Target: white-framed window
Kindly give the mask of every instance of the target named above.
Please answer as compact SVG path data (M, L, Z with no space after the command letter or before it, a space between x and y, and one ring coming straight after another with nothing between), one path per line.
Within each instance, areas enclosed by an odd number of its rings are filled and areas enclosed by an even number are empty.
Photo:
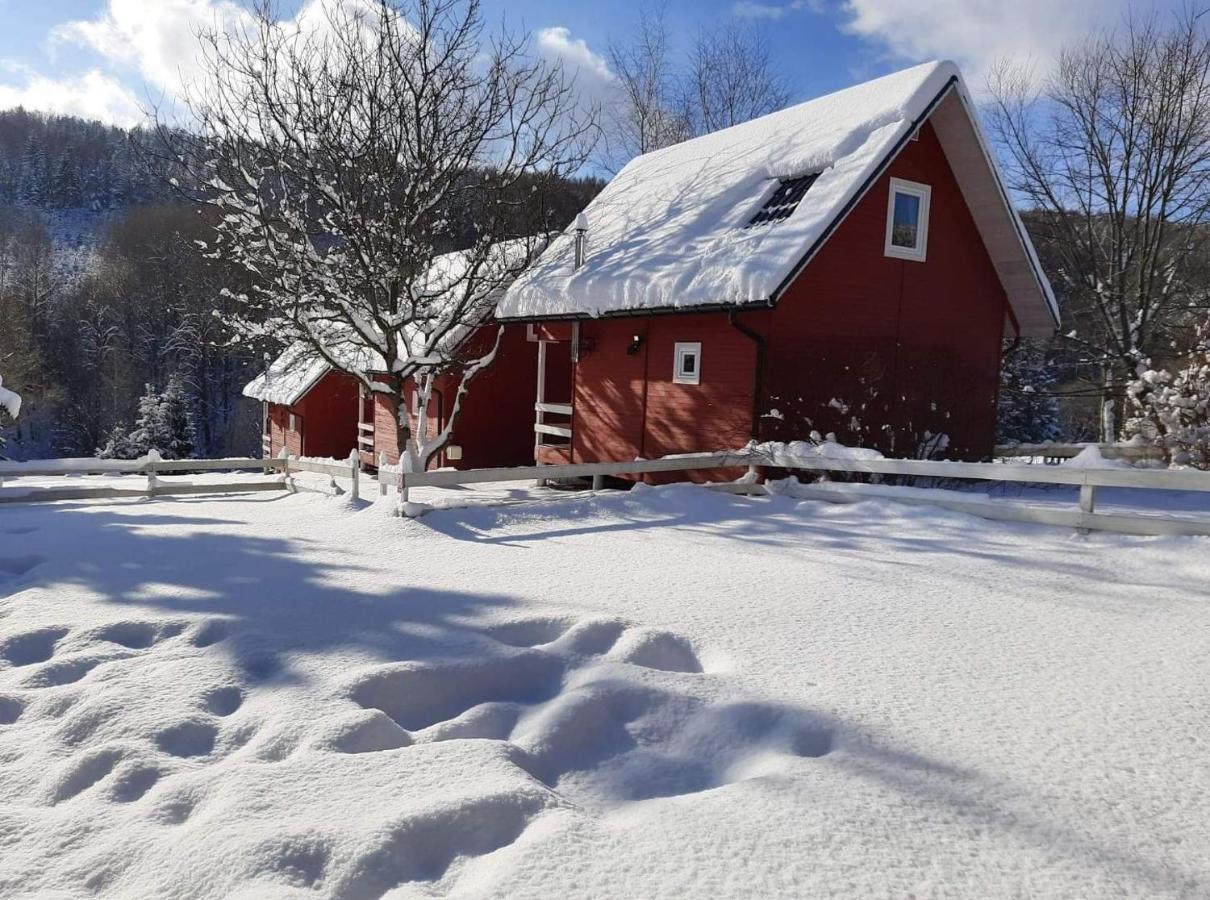
M294 412L290 412L288 416L288 432L296 432L296 416Z
M931 189L929 185L893 178L890 182L885 248L886 256L924 262L926 256Z
M696 385L700 383L701 353L701 342L679 342L674 345L674 367L673 382L680 384Z

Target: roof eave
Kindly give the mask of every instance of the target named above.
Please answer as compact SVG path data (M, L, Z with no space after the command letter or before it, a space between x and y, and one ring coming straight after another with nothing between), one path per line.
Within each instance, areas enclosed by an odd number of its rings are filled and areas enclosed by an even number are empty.
M568 321L591 321L595 320L683 314L733 312L741 312L747 310L762 310L772 308L775 304L769 297L761 300L736 303L717 303L686 306L671 306L632 308L604 311L596 314L579 312L522 315L506 317L497 317L499 322L511 324L533 324L545 322Z

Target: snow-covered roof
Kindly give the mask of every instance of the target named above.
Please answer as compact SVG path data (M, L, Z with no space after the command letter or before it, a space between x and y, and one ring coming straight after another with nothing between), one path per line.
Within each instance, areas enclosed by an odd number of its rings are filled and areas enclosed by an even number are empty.
M243 395L256 400L288 406L298 403L329 369L329 364L314 349L303 343L299 342L291 345L269 365L268 369L248 383L243 390Z
M290 345L259 375L245 386L243 395L253 399L281 405L297 404L333 366L312 346L300 341ZM499 283L507 278L507 272L521 269L529 255L545 246L546 236L539 235L499 242L492 246L482 263L491 273L485 280L496 294L502 294ZM439 298L448 293L453 298L465 286L472 255L463 249L435 257L420 286L422 290ZM341 333L339 328L331 328L332 338L323 342L327 352L346 368L366 372L384 372L387 366L381 355L367 348L349 331ZM482 321L457 322L445 332L439 343L440 347L458 346ZM485 320L491 317L494 306L489 302L479 311ZM439 308L435 318L440 319L442 314Z
M499 319L593 316L632 311L771 303L827 236L832 226L866 190L924 118L944 105L961 107L969 126L949 122L937 130L1019 319L1028 330L1053 329L1058 317L1050 288L1008 199L974 118L955 64L933 61L639 157L631 161L586 208L587 244L584 265L574 270L574 229L569 227L507 291L496 312ZM790 216L772 225L745 227L784 180L819 173ZM962 166L953 163L959 143L965 153Z

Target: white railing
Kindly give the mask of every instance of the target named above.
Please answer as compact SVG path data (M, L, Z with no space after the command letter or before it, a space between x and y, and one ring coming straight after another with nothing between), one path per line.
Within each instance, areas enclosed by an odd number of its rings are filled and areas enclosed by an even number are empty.
M1066 443L1043 443L1003 445L995 447L995 456L1000 457L1039 457L1045 459L1063 460L1075 457L1089 447L1096 447L1103 458L1111 460L1137 461L1146 460L1164 460L1164 454L1161 448L1145 445L1114 443Z
M335 488L337 478L351 479L351 497L359 499L360 465L353 454L347 462L282 457L166 460L150 457L133 460L67 459L14 462L0 461L0 488L4 488L4 478L82 475L141 475L147 478L146 486L140 488L121 485L16 486L14 490L0 489L1 503L211 494L307 490L290 478L293 473L310 472L329 476ZM216 471L258 471L266 475L277 474L272 480L192 483L160 481L157 476Z
M1098 469L998 463L974 463L888 459L803 458L776 462L759 452L740 451L686 455L661 459L413 473L392 471L379 474L382 494L393 483L406 504L410 489L508 481L592 478L595 486L602 486L604 477L746 467L749 475L740 481L709 484L712 489L756 495L777 493L782 487L758 483L757 475L764 469L963 480L988 481L1005 483L1066 485L1080 488L1076 509L963 496L958 492L873 484L809 484L793 486L794 495L838 502L852 502L879 497L958 510L987 518L1136 534L1173 534L1210 535L1210 517L1154 515L1139 513L1096 513L1096 495L1099 488L1129 488L1210 492L1210 473L1192 470Z
M392 466L379 469L379 492L384 495L393 484L406 507L410 489L510 481L591 478L595 487L602 487L605 477L717 469L747 469L747 476L737 481L708 484L711 489L751 495L765 495L788 492L797 497L851 503L875 498L946 508L992 519L1146 535L1210 535L1210 516L1096 511L1098 489L1109 488L1210 492L1210 473L1193 470L1151 469L1099 469L1002 463L971 463L890 459L798 458L774 460L761 453L744 450L668 457L660 459L405 473ZM350 479L352 498L359 499L361 472L355 452L347 461L285 458L197 460L47 460L30 463L0 462L0 486L6 477L82 474L144 474L148 481L143 489L120 486L19 487L12 493L0 488L0 503L265 491L308 490L294 481L292 474L306 472L327 475L334 490L343 490L336 479ZM957 491L862 483L759 483L762 470L858 474L863 475L1074 486L1080 489L1076 508L966 496ZM277 476L267 481L180 483L159 481L156 476L209 471L256 471Z

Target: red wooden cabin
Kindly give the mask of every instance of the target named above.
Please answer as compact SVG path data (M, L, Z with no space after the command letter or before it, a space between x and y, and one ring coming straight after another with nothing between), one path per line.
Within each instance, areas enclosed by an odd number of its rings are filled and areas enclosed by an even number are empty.
M588 207L580 227L556 239L538 261L512 285L496 312L503 321L526 322L539 346L536 459L542 463L608 461L742 447L749 439L790 440L833 431L842 443L875 447L898 457L930 453L977 461L992 454L1001 346L1006 335L1048 335L1058 326L1054 297L985 145L956 67L932 62L639 158L628 165Z
M490 366L473 379L465 396L449 442L431 465L461 469L529 465L533 458L533 433L515 427L516 421L526 421L533 413L537 377L535 345L527 339L525 326L505 326L497 354ZM359 428L363 464L376 466L382 453L392 465L398 463L399 453L393 412L386 397L363 390L361 394ZM434 391L437 409L430 408L428 432L434 434L444 428L456 383L446 378L438 378ZM481 327L469 337L471 356L489 351L498 326L493 323ZM404 388L412 429L418 428L414 388L410 380Z
M278 456L284 448L291 456L347 458L357 446L357 429L359 402L358 383L353 377L331 369L324 361L313 356L301 345L294 345L281 354L265 371L244 388L243 395L262 402L263 443L262 449L265 456Z
M301 345L293 345L244 389L244 395L263 402L263 450L266 456L278 456L284 447L291 455L345 458L356 448L365 467L377 467L382 453L393 466L399 457L392 411L386 397L377 393L372 396L353 377L330 368L328 364ZM514 426L532 415L537 374L535 345L528 340L525 326L506 326L494 362L473 380L454 427L451 441L431 465L458 468L528 465L534 459L532 434ZM435 388L436 410L430 409L429 429L432 434L444 427L454 385L440 378ZM469 353L478 354L489 350L498 325L484 325L467 338ZM413 428L417 428L411 381L404 388Z

